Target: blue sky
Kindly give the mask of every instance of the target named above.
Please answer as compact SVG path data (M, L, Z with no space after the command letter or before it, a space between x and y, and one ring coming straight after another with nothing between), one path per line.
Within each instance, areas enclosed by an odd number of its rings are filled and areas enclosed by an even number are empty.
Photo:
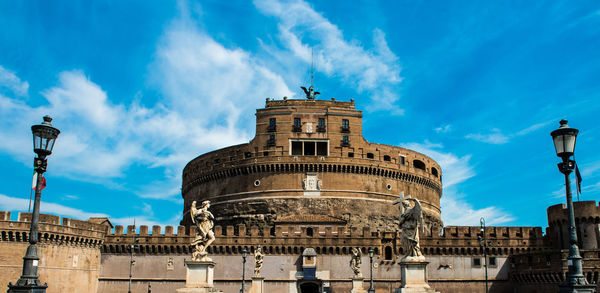
M600 4L596 1L319 1L315 2L261 0L251 1L93 1L0 1L0 210L27 211L33 158L30 128L47 113L56 119L52 123L62 131L48 164L48 187L43 191L42 212L82 219L106 214L117 224L144 224L177 225L181 219L181 170L190 159L210 150L247 141L254 136L254 110L264 106L265 98L302 97L300 86L310 83L311 47L315 55L315 84L324 99L353 100L364 113L364 136L368 141L412 148L435 158L441 165L444 178L442 213L445 225L478 225L482 215L490 225L546 226L546 206L564 202L564 183L549 133L558 127L558 120L568 118L570 126L581 129L575 154L584 178L581 200L598 200L600 193L600 155L597 151L600 128L596 122L600 107Z

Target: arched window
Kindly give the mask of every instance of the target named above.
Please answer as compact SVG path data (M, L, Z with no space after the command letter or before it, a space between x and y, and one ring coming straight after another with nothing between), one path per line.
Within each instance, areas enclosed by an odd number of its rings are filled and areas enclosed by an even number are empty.
M391 159L389 155L384 155L384 159L383 157L384 161L391 161Z
M438 177L438 170L434 167L432 167L431 170L432 175L436 177Z
M425 163L419 160L414 160L413 163L413 167L419 169L420 169L425 171L426 169Z
M384 249L384 254L385 260L391 260L393 259L393 255L392 248L391 246L386 246Z
M372 153L367 153L367 158L370 159L374 159L374 154Z
M306 230L306 232L307 236L312 237L313 235L313 229L312 227L308 227Z

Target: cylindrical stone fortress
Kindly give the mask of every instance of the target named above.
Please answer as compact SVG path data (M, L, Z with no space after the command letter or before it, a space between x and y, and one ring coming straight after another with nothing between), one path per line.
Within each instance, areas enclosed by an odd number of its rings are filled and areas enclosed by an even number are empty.
M256 110L256 136L248 143L228 147L201 155L188 163L183 172L182 195L184 199L184 213L182 225L190 226L189 211L192 201L210 200L217 222L222 225L244 224L267 225L309 215L315 221L326 223L341 223L358 227L367 226L393 229L399 215L398 206L391 205L401 192L419 199L424 211L426 234L435 226L442 226L440 211L440 199L442 191L441 170L436 162L423 154L404 148L367 142L362 135L362 112L355 109L354 102L342 102L333 100L267 100L265 108Z

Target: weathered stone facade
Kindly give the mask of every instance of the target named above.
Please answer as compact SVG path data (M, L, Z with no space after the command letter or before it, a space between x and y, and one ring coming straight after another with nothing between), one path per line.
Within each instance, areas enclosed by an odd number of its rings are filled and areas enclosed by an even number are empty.
M67 218L63 218L61 225L60 217L40 214L40 237L37 245L40 259L38 273L41 281L48 284L47 293L78 292L96 292L98 285L98 278L100 274L101 250L107 231L110 231L110 226ZM31 213L20 213L17 221L10 221L10 212L0 212L0 271L0 288L7 291L9 282L15 283L22 272L23 260L28 244L28 237L31 217Z
M224 224L272 225L278 218L299 215L324 215L344 220L348 226L361 227L365 226L394 229L399 210L391 204L402 191L419 199L423 206L427 230L442 226L440 211L441 183L441 169L435 161L420 153L404 148L367 142L362 135L362 112L355 109L353 101L349 102L318 100L267 100L265 108L257 110L256 137L248 143L229 147L202 155L189 162L183 173L182 195L185 200L182 225L190 225L187 215L192 201L210 200L218 222Z

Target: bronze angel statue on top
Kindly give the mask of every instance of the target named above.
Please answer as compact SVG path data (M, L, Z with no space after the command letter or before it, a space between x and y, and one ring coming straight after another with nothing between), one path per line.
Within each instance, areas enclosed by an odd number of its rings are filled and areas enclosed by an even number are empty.
M419 233L418 228L424 229L422 209L421 205L418 199L409 196L405 198L402 191L399 198L392 203L396 204L400 203L399 210L400 214L399 221L399 226L402 231L402 245L405 250L405 257L422 257L422 254L420 250L419 239ZM413 203L411 206L411 200Z
M320 94L320 92L318 92L314 91L314 89L312 85L307 90L306 87L301 86L301 87L305 93L306 94L306 98L310 100L314 100L316 96Z

